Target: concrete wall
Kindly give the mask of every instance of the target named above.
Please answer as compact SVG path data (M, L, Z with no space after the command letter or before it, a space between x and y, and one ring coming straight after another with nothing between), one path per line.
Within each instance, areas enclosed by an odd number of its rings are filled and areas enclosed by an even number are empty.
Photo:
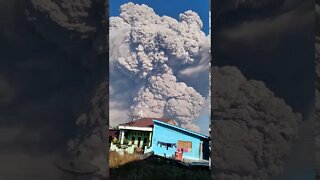
M118 148L117 145L116 145L111 142L110 147L110 151L115 151L121 155L125 154L123 153L126 152L130 154L133 154L134 152L134 146L128 146L125 148Z

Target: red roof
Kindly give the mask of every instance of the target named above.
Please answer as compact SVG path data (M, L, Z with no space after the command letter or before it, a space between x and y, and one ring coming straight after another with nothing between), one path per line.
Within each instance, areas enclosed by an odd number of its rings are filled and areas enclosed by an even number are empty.
M157 120L167 123L173 123L173 125L176 125L173 120L164 118L142 118L137 120L135 120L124 124L122 124L127 126L144 127L153 127L153 120Z

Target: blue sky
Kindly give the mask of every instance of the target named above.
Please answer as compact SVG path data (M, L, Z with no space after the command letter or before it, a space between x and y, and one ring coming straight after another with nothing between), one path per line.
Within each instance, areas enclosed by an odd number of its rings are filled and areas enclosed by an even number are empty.
M110 4L109 15L112 16L119 16L120 12L120 5L130 2L137 4L145 4L154 9L155 13L160 16L166 15L176 19L178 19L180 13L182 13L188 10L191 10L197 13L200 17L203 23L202 31L207 35L209 34L209 11L210 7L209 0L186 0L184 1L178 0L132 0L109 0ZM209 120L209 111L207 114L203 114L194 122L201 128L200 133L208 136Z
M178 19L180 13L182 13L188 10L191 10L197 13L200 17L203 22L203 26L202 31L206 33L208 36L209 32L209 8L210 10L209 0L187 0L183 1L179 0L130 0L132 1L124 0L110 0L110 16L118 16L120 12L119 11L120 6L128 2L132 2L136 4L145 4L154 9L155 13L161 16L165 15Z

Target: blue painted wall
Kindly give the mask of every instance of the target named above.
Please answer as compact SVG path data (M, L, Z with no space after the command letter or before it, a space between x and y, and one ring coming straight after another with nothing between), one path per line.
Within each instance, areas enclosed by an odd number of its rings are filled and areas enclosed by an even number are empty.
M190 152L184 152L183 154L183 158L193 159L198 160L200 157L200 159L204 159L208 160L209 159L209 155L205 149L209 149L208 144L209 140L206 138L201 137L181 130L181 129L174 127L170 125L166 125L163 123L159 123L156 121L154 121L154 125L152 141L152 149L156 155L164 156L169 157L167 156L172 156L175 154L176 148L170 148L169 146L168 150L165 146L160 147L160 145L157 145L158 141L168 143L176 143L178 146L178 140L187 141L191 141L192 143L192 151ZM203 149L201 154L199 158L200 143L203 143Z

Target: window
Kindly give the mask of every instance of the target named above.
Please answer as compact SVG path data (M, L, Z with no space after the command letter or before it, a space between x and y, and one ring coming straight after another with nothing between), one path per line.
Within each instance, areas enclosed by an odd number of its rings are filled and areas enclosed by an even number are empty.
M179 140L178 143L178 148L182 149L184 153L185 152L191 152L192 150L192 142L188 141L183 141Z

